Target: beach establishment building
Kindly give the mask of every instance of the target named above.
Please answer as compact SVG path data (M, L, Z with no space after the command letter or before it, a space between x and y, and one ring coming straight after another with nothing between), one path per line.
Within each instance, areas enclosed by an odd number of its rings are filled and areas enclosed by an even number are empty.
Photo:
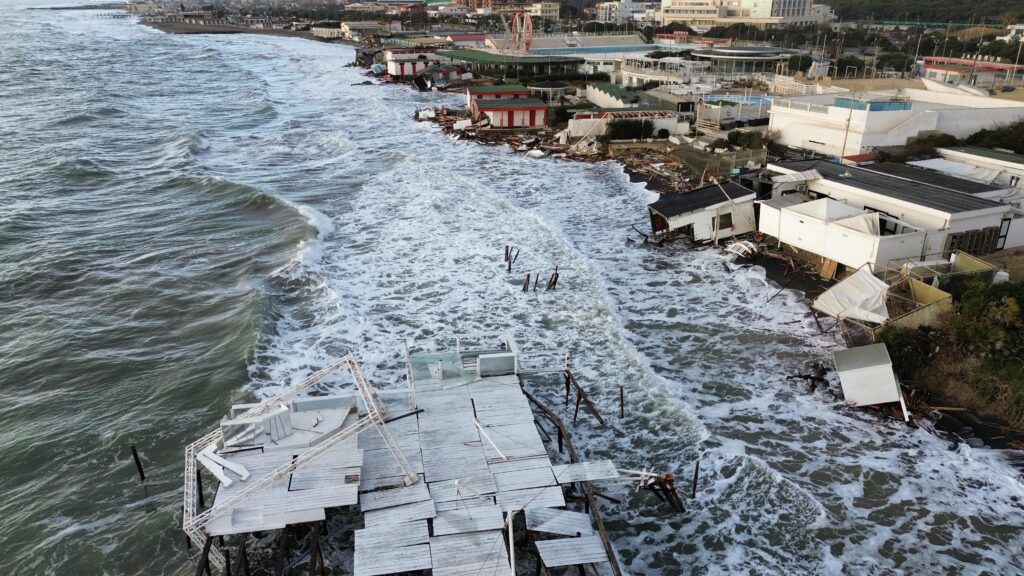
M767 73L784 74L788 73L788 64L791 57L805 53L798 50L786 48L759 46L715 46L692 51L691 56L700 61L705 61L711 63L711 70L716 76L728 78L733 77L745 77L757 73Z
M569 85L564 82L553 80L543 80L545 81L531 82L526 85L530 92L530 96L534 97L546 102L557 102L565 95Z
M360 41L371 36L378 35L387 35L402 31L401 22L397 21L350 21L340 23L340 28L344 38L353 41Z
M681 193L665 194L648 206L653 234L656 238L675 233L699 242L717 242L721 239L756 231L754 208L755 192L732 181L718 183Z
M784 244L821 258L833 271L840 264L853 269L868 265L873 272L883 271L891 260L919 259L956 250L983 256L999 249L1024 245L1024 218L1010 206L970 193L979 190L979 184L903 165L877 164L866 167L852 167L821 160L769 163L768 170L773 173L771 198L759 202L758 230Z
M655 134L662 129L668 130L672 134L684 133L689 131L689 122L682 120L679 113L671 109L653 108L630 108L628 109L593 109L576 112L573 117L569 120L567 129L569 138L577 138L598 137L606 133L611 122L623 120L645 122L651 125Z
M623 59L621 66L621 83L626 86L640 87L650 82L656 82L662 84L678 84L699 81L702 75L710 73L711 69L711 63L706 61L697 61L676 57L667 57L659 59L650 58L646 56L631 56Z
M387 75L402 78L410 78L419 74L428 68L437 64L438 59L434 49L397 48L391 48L384 51Z
M729 26L735 24L743 24L761 27L790 26L804 26L817 23L821 12L812 9L812 0L662 0L662 24L666 25L676 22L684 23L694 30L704 32L715 26Z
M924 56L919 62L921 77L946 84L975 86L981 88L992 88L997 82L1006 80L1012 76L1019 78L1024 70L1024 66L972 58L959 58L935 56Z
M444 62L460 64L466 70L475 74L499 77L514 78L544 75L571 74L576 72L579 65L584 62L583 57L551 55L520 55L504 54L491 51L462 49L464 50L438 50L437 55Z
M973 147L937 148L938 158L907 162L909 164L968 180L988 184L1001 190L1009 189L1024 190L1024 156L1007 151ZM987 196L993 198L997 195Z
M903 146L914 137L941 132L961 139L982 129L989 129L1024 119L1024 102L958 93L948 93L916 89L900 90L843 95L822 94L774 100L770 113L769 129L776 134L775 143L834 157L862 154L881 147Z
M492 99L478 100L473 102L474 120L478 120L484 117L488 118L491 128L510 128L531 129L545 127L547 119L547 103L535 98L516 98L514 99Z
M482 48L486 45L487 37L484 33L454 33L445 37L445 41L450 43L454 46L460 48Z
M640 93L628 90L620 86L609 83L587 83L586 99L599 108L613 109L634 108L639 107L641 100Z
M466 90L467 96L467 106L472 109L474 102L481 100L506 99L527 98L531 96L530 91L526 86L515 84L508 84L506 85L482 86L468 86Z

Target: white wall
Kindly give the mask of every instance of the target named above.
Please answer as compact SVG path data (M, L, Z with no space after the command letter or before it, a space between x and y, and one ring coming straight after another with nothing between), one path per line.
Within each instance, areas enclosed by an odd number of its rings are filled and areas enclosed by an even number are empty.
M754 231L753 197L733 203L725 203L710 207L704 210L673 217L668 219L670 231L688 225L693 224L694 241L711 241L715 240L714 217L731 213L733 226L719 229L717 236L719 240Z

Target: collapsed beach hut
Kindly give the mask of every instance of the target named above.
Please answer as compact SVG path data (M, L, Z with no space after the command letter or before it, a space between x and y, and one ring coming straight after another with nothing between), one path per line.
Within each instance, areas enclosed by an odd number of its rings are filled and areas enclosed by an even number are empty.
M523 377L547 373L562 377L599 421L603 421L571 372L565 351L523 352L509 336L501 336L493 345L467 349L457 337L455 350L406 354L407 388L379 391L368 382L351 353L263 402L235 406L218 427L186 448L183 529L201 552L198 574L210 565L226 569L232 558L224 537L238 537L236 561L249 573L246 549L249 533L279 531L278 566L283 566L288 534L308 529L308 559L310 574L323 565L320 550L323 523L328 514L340 513L361 519L363 527L354 530L353 576L375 576L423 571L439 576L515 574L517 550L533 554L538 572L563 567L590 567L593 572L621 576L621 569L603 524L590 482L635 482L646 488L662 486L658 496L679 502L669 476L619 470L608 460L580 461L559 418L524 389ZM543 417L557 430L559 453L565 443L570 461L556 464L544 444L555 436L539 423ZM346 368L353 382L346 390L323 397L323 382ZM203 472L217 479L212 506L204 510ZM582 512L570 509L572 503L585 507Z
M899 403L905 421L909 421L909 416L900 386L893 371L892 363L885 344L875 344L855 348L835 350L833 354L834 361L845 398L852 406L869 406L890 403Z
M874 341L885 326L893 326L906 329L917 329L938 325L941 317L952 310L952 295L935 287L911 277L903 277L890 285L872 274L866 265L822 293L812 302L812 309L834 318L848 345L856 345Z
M717 242L721 239L755 231L755 223L753 205L756 195L754 191L732 181L726 181L681 193L663 195L656 201L648 205L653 235L657 239L663 239L678 235L700 242Z

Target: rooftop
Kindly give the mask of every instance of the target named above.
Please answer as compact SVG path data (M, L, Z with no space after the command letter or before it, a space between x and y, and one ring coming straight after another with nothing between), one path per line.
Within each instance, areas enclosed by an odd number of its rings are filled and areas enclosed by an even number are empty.
M724 181L717 185L711 185L677 194L664 194L656 201L648 205L648 208L668 218L700 210L723 203L754 195L754 191L731 181Z
M522 92L529 92L528 88L522 85L514 84L507 84L509 85L479 86L471 86L467 87L468 93L482 93L480 94L495 93Z
M514 98L512 99L490 99L476 100L474 103L477 109L484 110L519 109L546 108L549 105L545 102L536 98Z
M881 162L863 166L863 168L870 171L884 173L895 177L967 194L975 194L999 190L999 188L985 184L948 175L938 172L910 165L887 162Z
M1024 165L1024 155L1020 155L1014 153L979 147L967 146L965 147L947 147L939 150L945 150L978 156L1001 161Z
M997 202L925 183L907 184L907 180L877 171L859 167L844 166L823 160L801 160L773 163L774 166L796 171L817 170L825 180L839 183L921 206L952 214L1004 207Z
M628 90L616 84L599 82L600 83L588 83L588 89L593 88L627 103L635 103L640 101L640 93Z
M480 64L539 64L582 63L583 59L578 57L552 56L543 55L539 56L503 54L478 50L438 50L437 55L451 59Z

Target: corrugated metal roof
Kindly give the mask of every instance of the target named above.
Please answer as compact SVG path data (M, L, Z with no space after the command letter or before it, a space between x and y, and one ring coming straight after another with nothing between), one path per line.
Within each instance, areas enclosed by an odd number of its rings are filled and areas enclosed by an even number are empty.
M923 183L958 192L974 194L998 190L999 188L985 184L963 179L911 165L886 162L881 162L862 167L867 170L886 174L916 182Z
M704 209L731 200L735 201L755 194L754 191L731 181L725 181L718 185L712 185L676 194L665 194L657 201L648 205L648 208L668 218Z
M797 171L816 170L827 180L839 183L921 206L952 214L1004 207L997 202L921 182L913 182L887 174L858 167L844 166L822 160L802 160L774 163L775 166Z

